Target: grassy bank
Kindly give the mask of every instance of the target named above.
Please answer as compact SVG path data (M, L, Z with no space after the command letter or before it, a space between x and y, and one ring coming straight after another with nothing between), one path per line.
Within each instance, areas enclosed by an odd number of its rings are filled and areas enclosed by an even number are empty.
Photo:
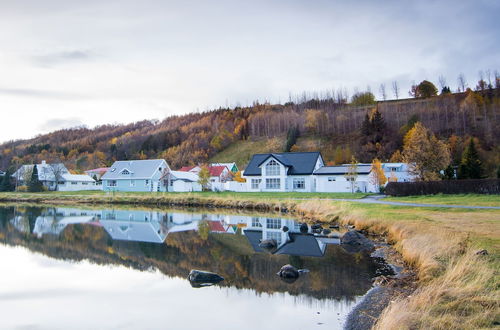
M451 195L443 194L439 194L435 195L412 196L404 197L388 197L383 200L414 203L433 204L458 205L466 205L489 206L500 206L500 195L470 194L455 194Z
M395 300L384 312L377 324L378 329L465 329L494 328L500 320L500 280L498 272L500 268L500 210L447 209L441 208L424 208L329 201L321 198L352 198L352 194L307 194L287 193L283 194L213 193L165 194L134 193L107 194L101 192L65 193L20 194L0 193L0 201L65 202L105 203L166 206L170 204L198 206L208 205L217 207L266 210L285 210L307 219L355 225L357 229L362 229L385 236L401 254L408 265L415 267L418 271L418 288L412 295ZM456 204L467 204L467 198L458 196ZM475 254L480 249L488 249L488 255ZM475 202L489 197L475 197ZM427 197L437 199L444 197L439 196ZM426 203L437 203L428 199Z

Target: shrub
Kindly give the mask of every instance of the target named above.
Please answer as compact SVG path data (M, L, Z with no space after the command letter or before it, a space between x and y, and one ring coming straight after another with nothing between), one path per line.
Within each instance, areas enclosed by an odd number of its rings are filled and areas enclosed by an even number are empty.
M470 193L481 194L500 194L500 179L473 179L469 180L454 180L432 181L406 182L391 182L386 186L385 191L386 195L397 196L424 195L439 194L466 194Z

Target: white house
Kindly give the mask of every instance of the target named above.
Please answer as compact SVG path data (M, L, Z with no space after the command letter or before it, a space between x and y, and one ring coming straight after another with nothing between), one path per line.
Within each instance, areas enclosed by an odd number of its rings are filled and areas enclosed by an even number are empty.
M93 178L86 174L84 175L80 175L74 174L66 173L61 175L60 179L58 180L57 189L59 191L70 191L93 190L101 190L100 186L96 186L96 182Z
M176 171L170 171L169 176L167 180L168 190L170 192L185 192L202 191L202 186L198 182L199 178L198 174L192 172Z
M247 191L270 191L283 192L288 191L311 192L317 191L316 186L316 177L313 175L314 171L324 166L323 158L319 152L293 152L289 153L279 153L257 154L253 156L243 174L243 176L247 181Z
M164 180L170 169L166 161L162 159L155 159L151 160L142 160L116 161L106 173L102 177L102 190L107 191L145 192L147 191L151 192L166 191L167 189Z
M231 162L229 163L211 163L210 166L225 166L233 173L235 173L239 171L237 164L235 162Z
M371 181L371 164L360 164L356 166L356 175L348 175L349 171L349 164L345 164L338 166L324 166L316 170L314 173L317 183L317 192L375 192L377 188L375 186Z
M388 180L388 182L410 182L415 180L416 176L411 174L409 170L409 164L403 163L382 163L382 168L384 171L384 173Z
M68 191L91 190L97 190L95 180L87 175L78 175L70 174L66 167L61 163L47 164L45 160L40 164L36 164L39 181L49 190ZM34 165L22 165L12 176L16 179L20 185L24 185L28 184Z

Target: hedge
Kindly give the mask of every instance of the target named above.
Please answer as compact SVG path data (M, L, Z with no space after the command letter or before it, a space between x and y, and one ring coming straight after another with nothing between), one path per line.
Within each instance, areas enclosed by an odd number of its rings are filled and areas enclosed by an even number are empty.
M479 194L500 194L500 179L473 179L469 180L453 180L431 181L407 182L392 182L388 183L385 189L385 194L393 196L427 195L438 194L466 194L470 193Z

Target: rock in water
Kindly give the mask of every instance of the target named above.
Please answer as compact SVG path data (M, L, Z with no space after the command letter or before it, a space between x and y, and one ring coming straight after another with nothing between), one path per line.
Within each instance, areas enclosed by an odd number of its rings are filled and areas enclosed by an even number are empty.
M353 253L363 251L370 251L374 249L374 245L372 241L367 238L363 235L356 231L349 231L343 235L340 240L343 247L347 252Z
M277 248L277 241L274 239L265 239L267 240L263 240L259 243L259 247L260 247L266 250L272 250Z
M300 226L300 232L303 233L307 233L308 231L308 225L306 223L302 223Z
M214 285L224 280L225 279L221 276L215 273L198 270L191 270L188 276L188 280L190 281L191 286L196 288Z
M277 274L284 282L291 283L295 282L298 278L300 274L298 269L293 266L289 264L282 266L281 268Z

